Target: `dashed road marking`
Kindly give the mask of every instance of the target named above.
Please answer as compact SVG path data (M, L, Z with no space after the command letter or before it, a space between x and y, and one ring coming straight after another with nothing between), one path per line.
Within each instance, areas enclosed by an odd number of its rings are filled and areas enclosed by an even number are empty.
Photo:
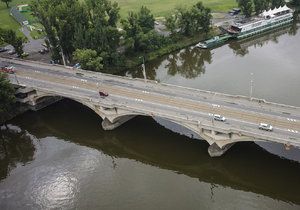
M220 107L220 105L216 104L212 104L213 107Z
M296 122L297 120L296 119L288 118L286 119L289 121Z
M143 102L143 100L141 99L135 99L135 101Z
M298 131L296 130L288 129L288 131L294 133L298 133Z

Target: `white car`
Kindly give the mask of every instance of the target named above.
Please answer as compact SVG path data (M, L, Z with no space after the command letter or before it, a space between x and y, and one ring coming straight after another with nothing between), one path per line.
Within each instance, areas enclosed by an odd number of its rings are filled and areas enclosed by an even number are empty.
M264 123L260 123L259 125L259 129L267 131L272 131L273 129L272 125Z
M216 114L213 115L214 119L215 120L225 122L226 120L227 119L223 116Z

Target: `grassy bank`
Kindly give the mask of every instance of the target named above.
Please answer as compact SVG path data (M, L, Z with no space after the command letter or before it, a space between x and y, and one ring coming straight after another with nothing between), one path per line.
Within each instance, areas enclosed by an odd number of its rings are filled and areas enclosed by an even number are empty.
M136 11L142 6L147 6L156 17L163 16L165 16L173 12L176 7L179 6L191 6L200 1L198 0L150 0L152 1L146 0L116 0L114 1L118 2L121 9L120 11L121 17L123 17L127 16L128 12L131 11ZM212 11L222 12L226 12L230 9L231 9L237 5L235 0L202 0L203 4L208 7L212 9Z

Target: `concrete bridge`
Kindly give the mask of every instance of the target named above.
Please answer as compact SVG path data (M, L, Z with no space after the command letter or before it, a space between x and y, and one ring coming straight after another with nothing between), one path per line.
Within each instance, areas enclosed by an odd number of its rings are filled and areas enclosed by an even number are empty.
M15 66L15 74L10 74L9 78L12 83L20 87L17 93L20 102L29 104L34 111L63 98L68 98L78 102L90 108L102 118L102 127L106 130L111 130L116 128L137 115L158 117L180 125L190 130L198 137L208 142L210 146L208 151L211 156L220 156L236 142L251 141L264 141L280 143L287 147L291 146L300 147L300 108L286 105L268 102L264 100L242 96L224 94L158 83L154 81L147 81L80 70L75 70L69 67L15 59L0 58L1 62ZM270 123L275 129L271 132L258 130L259 123ZM213 120L213 114L219 114L227 118L225 122L221 122ZM108 92L108 97L100 97L99 91Z

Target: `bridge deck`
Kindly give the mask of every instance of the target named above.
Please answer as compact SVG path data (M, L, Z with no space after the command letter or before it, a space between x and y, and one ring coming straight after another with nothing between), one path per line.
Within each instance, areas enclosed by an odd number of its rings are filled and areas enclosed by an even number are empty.
M143 115L153 115L171 120L201 125L201 127L214 127L217 131L228 132L234 131L255 138L300 146L300 108L286 105L272 103L256 99L250 100L246 97L229 95L158 83L151 81L144 82L143 80L97 73L79 70L75 70L61 66L40 63L29 61L15 60L0 58L1 62L11 62L16 68L16 75L10 75L11 82L15 83L19 83L54 95L58 95L79 100L88 100L102 106L122 108ZM273 132L262 131L258 129L258 124L262 122L271 124L274 128ZM213 121L212 114L219 114L226 117L226 123ZM99 97L98 90L109 92L109 96L104 99Z

